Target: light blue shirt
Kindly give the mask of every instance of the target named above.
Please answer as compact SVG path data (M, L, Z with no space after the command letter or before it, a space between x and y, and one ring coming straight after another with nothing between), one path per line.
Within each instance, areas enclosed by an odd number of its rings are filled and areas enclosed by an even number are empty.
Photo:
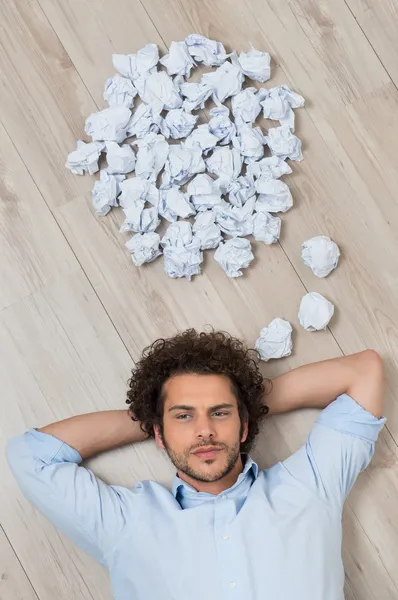
M244 454L245 465L235 484L217 496L197 491L175 476L171 492L157 482L146 480L137 483L133 489L106 485L89 470L78 465L83 461L77 451L55 438L33 429L9 442L7 452L11 468L24 494L50 520L81 547L99 560L110 572L113 593L116 600L297 600L343 600L344 573L341 556L342 529L341 516L343 503L358 475L370 462L378 435L385 422L369 414L347 395L342 395L321 413L304 446L286 460L262 471L250 457Z

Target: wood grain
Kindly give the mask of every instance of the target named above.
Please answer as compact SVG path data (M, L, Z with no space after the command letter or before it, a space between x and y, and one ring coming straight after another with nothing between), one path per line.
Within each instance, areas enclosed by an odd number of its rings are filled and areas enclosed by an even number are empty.
M2 528L0 527L0 598L3 600L39 600L25 573L19 561Z
M346 0L347 4L356 20L372 47L386 71L396 85L398 85L398 50L396 42L396 25L398 21L398 6L395 0L385 0L376 3L371 0Z

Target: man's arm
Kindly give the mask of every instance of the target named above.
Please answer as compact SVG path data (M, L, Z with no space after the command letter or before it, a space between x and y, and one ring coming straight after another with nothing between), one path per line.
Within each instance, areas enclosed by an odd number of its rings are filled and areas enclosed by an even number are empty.
M79 465L82 459L118 446L143 440L147 437L142 431L139 423L132 420L127 410L114 410L77 416L48 425L39 430L31 429L23 435L10 440L7 445L7 456L10 467L22 491L28 500L60 529L81 547L105 564L107 553L124 530L126 521L130 523L136 512L137 496L134 490L106 484L94 475L92 471Z
M382 402L384 377L382 360L375 350L367 350L359 353L339 358L322 361L300 367L278 377L272 381L272 390L265 398L265 402L270 408L270 415L287 412L299 408L325 408L340 395L345 393L352 397L357 403L370 413L379 418L382 414Z
M378 436L385 423L385 418L380 418L382 411L383 375L382 361L376 352L369 350L350 356L324 361L301 367L275 379L273 389L269 397L271 410L273 414L303 407L323 408L312 428L305 444L297 451L281 463L281 475L286 477L294 489L298 481L326 502L340 513L345 500L360 472L366 468L372 458ZM264 399L268 404L268 396Z
M83 459L110 449L127 444L143 441L149 437L141 430L139 421L133 421L128 410L111 410L75 416L67 419L50 424L40 429L40 432L52 435L77 450Z

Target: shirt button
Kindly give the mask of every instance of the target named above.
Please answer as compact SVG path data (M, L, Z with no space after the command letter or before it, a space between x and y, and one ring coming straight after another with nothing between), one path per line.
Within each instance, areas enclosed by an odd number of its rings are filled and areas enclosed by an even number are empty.
M229 536L227 535L225 535L223 536L222 537L223 540L228 540L229 538Z
M230 588L236 588L236 583L234 582L230 582Z
M227 499L227 495L224 494L220 497L222 497L222 499Z

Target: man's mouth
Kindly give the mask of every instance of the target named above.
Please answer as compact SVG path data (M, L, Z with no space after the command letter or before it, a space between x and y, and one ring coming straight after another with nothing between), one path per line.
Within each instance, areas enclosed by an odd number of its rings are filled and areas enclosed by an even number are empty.
M221 450L220 448L216 447L204 447L195 451L194 454L201 459L204 460L215 458L217 455Z

